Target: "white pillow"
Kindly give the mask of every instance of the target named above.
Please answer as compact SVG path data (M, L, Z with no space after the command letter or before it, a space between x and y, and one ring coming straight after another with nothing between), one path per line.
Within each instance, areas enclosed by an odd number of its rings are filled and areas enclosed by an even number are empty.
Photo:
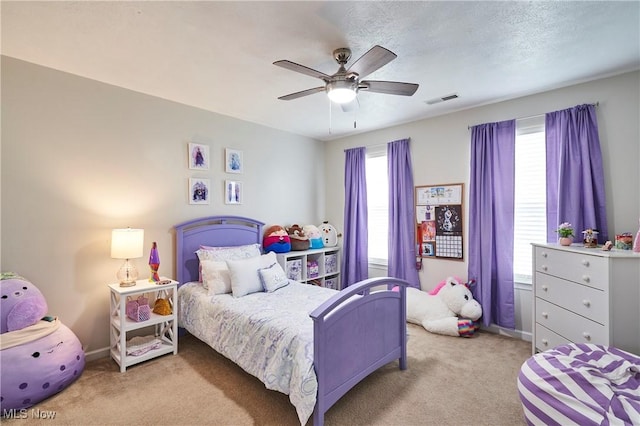
M201 267L203 287L207 288L209 291L209 295L232 293L230 272L225 261L205 260L200 262Z
M244 259L259 256L261 255L260 246L258 243L248 245L225 247L217 247L201 246L196 252L200 261L205 260L215 260L220 261Z
M260 245L256 243L256 244L243 245L239 246L220 247L200 246L200 249L195 252L200 262L207 260L212 260L225 262L227 260L236 260L260 256L261 252ZM202 272L202 265L199 265L199 281L203 282L203 286L206 286L203 281Z
M272 292L289 284L289 281L284 271L279 263L275 263L270 266L259 270L258 271L263 287L266 292Z
M276 252L268 252L268 253L261 256L261 268L266 268L271 266L277 262Z
M238 260L228 260L226 262L230 272L231 286L233 297L241 297L252 293L264 291L258 272L258 271L262 266L262 256L261 256Z

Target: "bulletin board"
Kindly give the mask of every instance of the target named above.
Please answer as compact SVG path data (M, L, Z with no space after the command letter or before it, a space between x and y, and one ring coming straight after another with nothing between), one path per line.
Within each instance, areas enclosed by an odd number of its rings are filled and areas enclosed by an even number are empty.
M420 257L459 260L463 260L463 210L464 187L463 183L422 186L415 186L416 245Z

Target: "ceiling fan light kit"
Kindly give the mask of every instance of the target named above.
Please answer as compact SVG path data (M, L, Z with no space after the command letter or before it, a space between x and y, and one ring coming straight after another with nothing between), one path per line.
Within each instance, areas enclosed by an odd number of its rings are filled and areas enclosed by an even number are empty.
M398 57L394 53L383 47L376 45L368 51L352 64L349 69L344 69L351 56L351 50L347 48L341 48L334 50L333 57L339 65L338 71L331 76L308 67L286 60L279 60L273 64L296 72L321 79L325 83L325 87L318 87L297 92L282 96L277 99L290 100L317 93L324 90L331 101L341 104L344 111L352 110L355 104L354 100L359 90L365 90L369 92L407 96L411 96L418 90L419 84L388 81L360 80Z
M357 83L352 82L345 80L337 80L339 81L331 82L327 83L326 89L329 99L334 102L339 104L348 103L354 100L357 94Z

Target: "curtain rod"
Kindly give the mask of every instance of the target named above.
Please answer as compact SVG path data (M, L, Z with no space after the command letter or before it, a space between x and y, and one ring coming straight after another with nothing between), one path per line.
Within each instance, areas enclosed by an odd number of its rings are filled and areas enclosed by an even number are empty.
M519 117L514 120L519 120L532 118L542 116L546 114L547 113L543 113L541 114L537 114L524 117ZM592 105L590 106L598 107L599 105L599 101L598 101L594 103L589 103L586 105ZM470 129L475 126L468 125L468 130L470 130Z

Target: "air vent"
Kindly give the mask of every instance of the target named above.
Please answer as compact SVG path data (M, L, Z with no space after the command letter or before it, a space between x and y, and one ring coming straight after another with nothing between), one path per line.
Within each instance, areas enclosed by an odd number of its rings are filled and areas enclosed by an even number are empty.
M459 97L457 94L451 94L449 95L448 95L426 101L425 100L426 104L431 105L439 103L445 101L456 99Z

